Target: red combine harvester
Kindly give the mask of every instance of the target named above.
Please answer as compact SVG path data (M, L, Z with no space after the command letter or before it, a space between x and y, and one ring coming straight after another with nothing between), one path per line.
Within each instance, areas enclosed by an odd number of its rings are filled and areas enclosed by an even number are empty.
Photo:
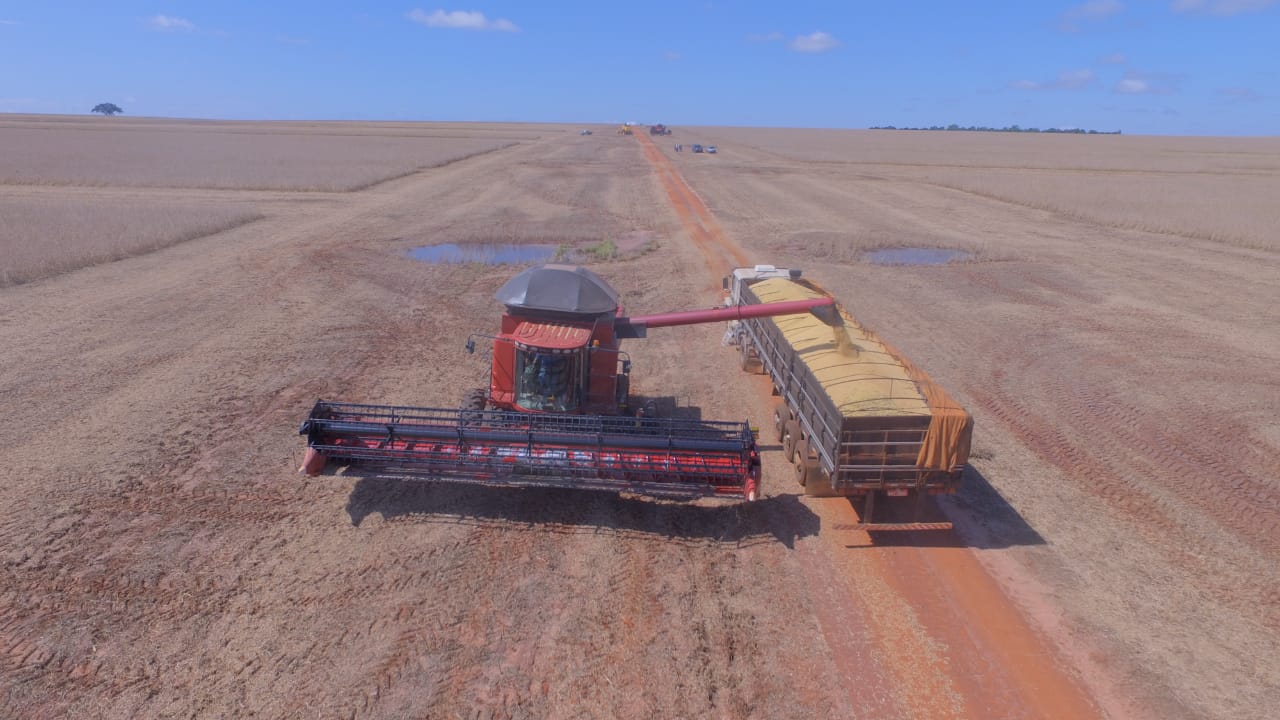
M299 430L309 441L301 472L317 476L329 460L355 463L381 477L403 477L509 486L542 486L617 490L655 496L691 497L709 495L757 499L759 492L760 458L750 424L654 416L650 407L632 408L629 390L630 360L620 346L620 340L646 337L647 329L811 312L828 324L838 321L833 299L825 298L626 317L614 290L601 278L583 267L547 265L528 269L508 281L495 295L506 307L498 336L491 336L493 347L490 388L473 391L459 409L384 406L318 401ZM467 340L467 352L474 352L476 335Z

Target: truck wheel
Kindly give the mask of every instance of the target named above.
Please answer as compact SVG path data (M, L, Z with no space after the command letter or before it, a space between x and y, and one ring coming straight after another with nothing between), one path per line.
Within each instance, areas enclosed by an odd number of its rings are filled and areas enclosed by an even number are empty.
M772 416L775 433L775 437L778 442L782 441L785 435L785 426L790 416L786 403L782 400L779 400L774 403Z
M808 480L809 472L809 466L807 462L809 454L809 448L807 440L801 440L795 444L794 450L795 454L795 458L792 464L795 479L801 487L805 487Z
M796 455L793 465L794 472L797 482L805 489L805 496L822 497L831 497L836 495L832 488L828 477L822 470L817 457L811 452L808 441L800 439L795 448Z
M799 425L795 420L787 420L785 426L782 440L784 455L788 462L794 462L796 446L801 439L801 433Z
M838 496L831 484L829 476L821 470L815 459L814 463L807 476L807 481L805 487L805 495L812 497L834 497Z
M804 488L804 495L811 497L835 497L839 495L834 489L829 475L822 469L820 461L816 454L812 452L808 441L802 440L797 446L797 454L793 464L797 480Z
M740 344L740 366L743 371L749 374L763 374L763 365L760 359L751 356L750 342L744 339Z

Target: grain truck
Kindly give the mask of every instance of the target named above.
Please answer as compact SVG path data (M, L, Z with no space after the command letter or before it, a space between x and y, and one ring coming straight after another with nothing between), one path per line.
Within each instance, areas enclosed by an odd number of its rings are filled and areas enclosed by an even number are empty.
M841 321L833 326L809 316L747 318L730 322L725 341L739 348L742 369L770 376L776 398L768 431L780 444L798 482L809 496L848 496L865 500L862 526L868 529L900 529L904 524L871 523L876 496L917 496L955 493L968 461L973 425L971 416L921 370L837 305ZM796 269L759 265L735 270L724 281L727 305L752 305L832 296ZM913 523L906 526L917 529L950 527L948 523Z

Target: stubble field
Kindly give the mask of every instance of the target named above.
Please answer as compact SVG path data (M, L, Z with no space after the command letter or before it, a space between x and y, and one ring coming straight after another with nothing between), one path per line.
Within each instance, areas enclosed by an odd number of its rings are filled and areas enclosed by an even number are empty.
M1280 347L1274 205L1280 150L1275 141L689 128L662 143L549 125L211 123L9 116L0 119L0 148L28 148L0 177L0 251L48 238L59 266L0 288L0 447L0 715L19 717L727 717L1263 717L1280 699L1280 462ZM307 481L293 474L303 443L293 432L315 398L450 406L484 378L484 360L460 352L468 333L492 331L500 309L491 295L516 268L426 265L405 258L407 248L439 242L594 242L643 236L655 251L593 264L639 313L715 304L718 275L738 259L802 267L975 412L975 458L961 495L938 502L957 532L871 536L838 528L857 517L847 501L803 499L775 447L766 448L766 499L750 507L687 505L599 494L391 483L341 473ZM740 373L716 326L689 326L631 343L636 392L697 406L706 417L765 417L769 387ZM863 251L898 246L964 249L971 260L938 267L869 265ZM671 142L719 144L717 157L672 152ZM96 254L95 244L131 248L125 260ZM94 239L95 212L112 219Z

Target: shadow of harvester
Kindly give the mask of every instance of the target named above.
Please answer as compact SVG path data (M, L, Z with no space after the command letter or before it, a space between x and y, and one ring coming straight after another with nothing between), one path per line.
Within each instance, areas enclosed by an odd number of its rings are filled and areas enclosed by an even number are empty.
M714 542L744 546L764 542L778 542L792 549L797 538L817 535L820 520L794 496L786 495L766 498L752 503L713 501L681 502L623 495L608 491L534 487L499 487L441 482L365 477L358 481L351 494L346 508L353 524L358 526L368 515L377 513L387 520L410 517L420 522L502 526L508 528L575 534L660 537L673 541Z

